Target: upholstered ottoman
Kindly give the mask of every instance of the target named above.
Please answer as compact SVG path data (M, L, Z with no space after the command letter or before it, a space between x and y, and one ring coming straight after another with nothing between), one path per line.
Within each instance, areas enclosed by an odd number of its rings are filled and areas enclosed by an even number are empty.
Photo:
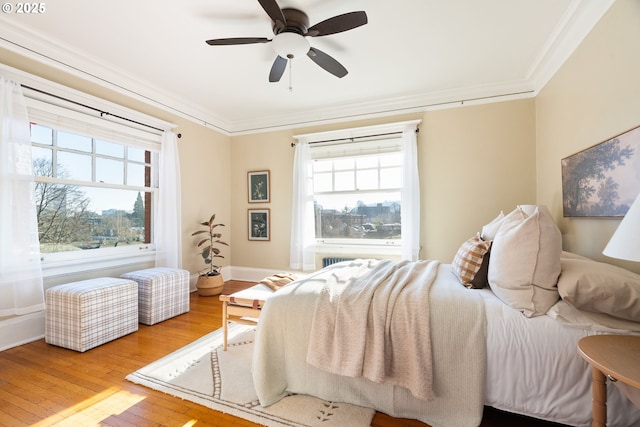
M188 312L190 308L189 297L189 272L185 270L160 267L141 270L123 274L121 278L132 280L138 283L138 300L139 322L148 325L152 325L175 316Z
M124 279L103 277L60 285L47 289L45 293L46 310L45 341L50 344L82 352L138 330L138 286L136 282Z

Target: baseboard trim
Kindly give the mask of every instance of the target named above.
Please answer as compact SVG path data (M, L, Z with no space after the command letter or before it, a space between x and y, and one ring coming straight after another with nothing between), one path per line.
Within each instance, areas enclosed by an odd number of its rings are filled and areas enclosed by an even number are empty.
M45 336L45 312L41 311L34 313L9 318L0 321L0 351L41 339Z
M252 282L258 282L264 278L273 275L277 273L283 273L283 270L276 270L260 268L244 267L238 267L234 266L229 268L229 274L226 275L225 278L230 278L227 280L234 280Z

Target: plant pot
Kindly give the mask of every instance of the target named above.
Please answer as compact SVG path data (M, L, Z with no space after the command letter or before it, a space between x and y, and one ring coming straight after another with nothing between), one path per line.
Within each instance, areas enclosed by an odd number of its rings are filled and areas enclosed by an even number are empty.
M221 274L211 275L213 276L203 275L199 276L196 285L199 296L213 296L221 294L224 286L224 281Z

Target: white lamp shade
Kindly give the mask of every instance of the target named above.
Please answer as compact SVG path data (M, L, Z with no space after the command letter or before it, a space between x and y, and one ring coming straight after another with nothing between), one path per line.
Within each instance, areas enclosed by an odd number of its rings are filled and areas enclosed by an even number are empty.
M310 44L306 38L296 33L288 32L283 32L278 34L273 38L272 43L273 48L280 57L287 58L293 58L306 55L310 49Z
M640 262L640 194L634 202L621 222L607 245L603 251L603 254L609 257L632 261Z

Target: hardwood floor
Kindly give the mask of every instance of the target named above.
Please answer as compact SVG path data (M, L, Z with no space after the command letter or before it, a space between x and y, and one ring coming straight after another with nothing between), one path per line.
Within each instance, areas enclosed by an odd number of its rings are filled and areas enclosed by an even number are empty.
M193 293L190 312L151 326L140 325L137 332L82 353L49 345L41 340L0 352L0 426L125 426L198 426L257 427L258 425L129 382L124 379L126 375L176 350L221 326L221 304L217 297L201 297ZM481 427L521 426L532 427L557 425L501 412L486 407ZM373 427L425 427L424 423L413 420L397 419L378 413L373 420ZM230 281L225 284L225 293L231 293L252 285L248 282Z

